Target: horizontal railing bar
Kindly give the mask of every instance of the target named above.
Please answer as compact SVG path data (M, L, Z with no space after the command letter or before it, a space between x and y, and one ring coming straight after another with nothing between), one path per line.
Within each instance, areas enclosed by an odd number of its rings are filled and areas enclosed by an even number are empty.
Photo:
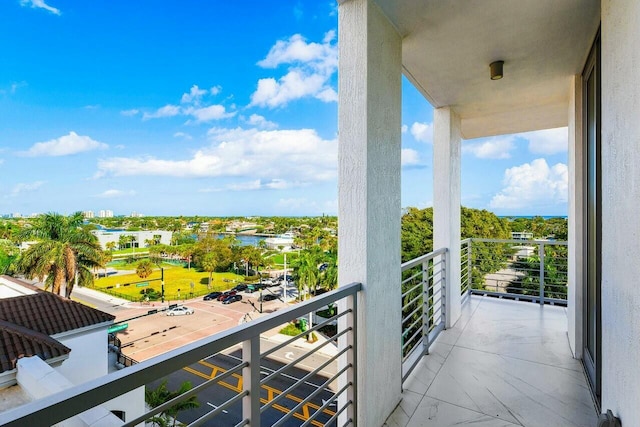
M337 420L337 419L347 408L353 404L353 400L350 400L347 402L325 423L325 426L330 425ZM352 421L350 418L345 425L349 425ZM351 385L351 383L348 384Z
M243 427L250 424L249 420L248 419L244 419L239 423L234 426L235 427Z
M283 417L278 420L272 427L279 427L283 425L283 423L296 413L306 404L318 395L322 391L332 382L334 381L347 371L347 370L352 368L352 364L347 364L338 372L332 377L328 379L319 387L300 402Z
M331 405L332 402L336 401L338 397L348 389L353 383L349 382L343 386L340 390L333 394L333 398L329 399L325 402L315 411L313 415L308 418L300 427L306 427L313 423L318 416ZM325 423L326 426L329 423Z
M127 427L134 426L161 412L177 403L197 394L202 390L206 389L236 373L249 365L248 362L244 362L214 377L178 396L152 409L152 410L133 420L126 422L123 427Z
M403 293L401 297L403 298L408 294L413 291L417 288L418 288L422 286L422 282L418 283L410 289ZM420 273L420 276L422 276L422 273Z
M218 415L231 406L239 401L241 401L244 397L249 395L249 390L244 390L223 403L211 411L205 414L188 425L188 427L195 427L201 425L205 422L214 417Z
M522 245L529 244L542 244L546 246L551 246L555 245L564 246L568 246L568 241L559 241L537 240L534 239L532 240L502 239L476 238L471 238L471 242L496 243L513 243Z
M415 314L423 308L423 305L418 305L418 307L410 313L410 314L403 318L401 323L403 324Z
M418 257L414 259L401 264L401 272L406 270L422 263L422 262L430 260L437 256L445 254L447 252L447 248L440 248L424 255Z
M184 367L190 365L239 343L250 339L291 320L334 302L355 294L362 289L361 283L351 283L301 303L268 316L259 318L251 322L236 326L229 329L154 357L122 370L109 374L20 406L3 413L3 417L10 420L4 426L9 427L21 427L27 425L37 425L37 420L46 419L53 424L74 416L134 389L144 385Z
M345 315L350 313L352 311L350 309L340 313L317 324L303 332L289 339L266 351L261 354L261 358L264 358L283 348L301 338L321 328Z
M306 352L302 355L296 359L276 370L260 381L261 384L265 384L266 382L287 371L290 367L294 366L311 355L315 354L319 350L328 344L340 337L351 331L351 328L347 328L332 338L332 340L326 340L323 344L319 345L312 351ZM261 359L265 357L262 355Z
M420 328L408 339L407 339L402 347L402 350L406 350L404 349L411 344L416 337L422 334L422 328Z
M328 365L336 360L348 351L352 349L352 346L347 346L341 350L341 351L312 371L308 373L303 377L299 379L293 384L273 399L261 407L260 411L261 413L268 409L275 404L285 397L299 386L318 373ZM261 382L261 386L262 385L267 382Z

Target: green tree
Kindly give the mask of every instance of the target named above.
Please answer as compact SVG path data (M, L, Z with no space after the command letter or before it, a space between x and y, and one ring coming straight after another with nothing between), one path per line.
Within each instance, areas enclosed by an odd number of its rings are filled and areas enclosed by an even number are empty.
M111 251L112 252L114 251L117 245L115 242L111 241L109 242L107 242L105 246L107 250Z
M139 262L136 268L136 273L140 278L144 279L148 277L153 273L153 269L154 265L150 260L144 260L140 262Z
M65 284L65 297L70 298L75 282L82 286L87 286L93 284L94 277L91 269L102 266L104 254L95 236L82 228L83 218L81 211L67 217L54 213L49 213L41 216L34 220L32 227L24 229L20 236L22 240L36 239L38 243L34 244L22 254L17 266L19 272L31 279L37 277L41 282L44 278L45 289L51 289L52 293L60 294L62 285Z
M209 273L209 278L207 288L211 290L212 279L212 275L218 266L218 260L215 253L211 252L206 254L202 257L201 266L203 270Z
M294 261L293 266L294 275L298 288L300 298L305 287L309 296L311 289L315 293L320 282L320 273L317 266L321 263L320 258L320 253L318 249L303 250L299 257Z
M145 401L150 407L155 408L187 392L192 389L192 384L188 381L183 382L178 390L174 391L169 390L167 386L167 380L163 380L157 388L153 389L147 387L145 390ZM172 425L175 426L177 422L177 418L179 413L185 410L194 409L200 406L196 396L194 395L166 409L148 421L162 427L169 426L172 418Z

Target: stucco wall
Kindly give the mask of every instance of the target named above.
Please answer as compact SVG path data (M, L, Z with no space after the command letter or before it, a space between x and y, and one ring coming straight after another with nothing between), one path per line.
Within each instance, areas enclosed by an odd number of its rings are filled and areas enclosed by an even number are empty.
M640 275L640 3L636 0L602 0L602 7L602 232L602 393L602 406L604 410L611 409L621 418L623 426L640 426L640 318L640 289L638 285Z
M358 295L358 364L358 424L364 426L381 426L400 400L401 388L401 350L400 235L401 110L401 40L396 31L373 2L369 0L351 0L339 6L339 218L339 283L361 282L364 290Z
M108 374L108 364L107 333L105 327L71 335L58 335L52 337L58 340L63 344L72 349L67 360L60 366L55 369L57 370L74 384L78 384Z

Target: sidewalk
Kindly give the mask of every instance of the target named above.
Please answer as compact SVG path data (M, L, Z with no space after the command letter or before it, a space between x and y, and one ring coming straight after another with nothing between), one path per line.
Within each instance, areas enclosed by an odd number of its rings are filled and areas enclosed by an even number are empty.
M328 341L321 333L316 332L317 340L315 343L309 343L305 338L299 338L288 345L308 350L306 351L313 350ZM263 333L263 337L275 343L282 343L291 339L293 337L278 333L281 327L279 327ZM335 356L338 352L337 346L333 343L329 342L317 351L329 357Z

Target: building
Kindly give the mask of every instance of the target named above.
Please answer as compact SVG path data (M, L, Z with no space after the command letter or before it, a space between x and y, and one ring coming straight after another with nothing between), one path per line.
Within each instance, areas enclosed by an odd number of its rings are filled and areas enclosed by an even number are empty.
M110 218L114 216L112 210L100 210L98 216L100 218Z
M478 425L575 426L640 426L640 294L636 283L640 273L640 217L637 210L640 197L640 68L640 3L636 0L539 0L466 2L402 0L344 0L339 2L339 289L329 296L339 300L340 368L337 425L379 426L386 425L444 426L474 422ZM460 231L461 144L466 139L562 127L568 127L569 155L569 187L568 292L566 313L553 306L494 300L486 303L475 298L463 300ZM435 274L442 304L424 321L423 350L413 373L423 376L413 389L404 390L403 354L400 251L401 79L403 73L435 108L433 125L434 251L427 259L445 267ZM244 345L243 419L252 426L259 425L260 398L259 332L276 321L266 317L221 337L212 337L139 368L168 372L206 355L238 342ZM511 321L510 342L495 340L494 345L519 351L531 336L535 341L528 354L520 352L516 357L465 349L456 344L478 304L527 317ZM82 410L125 391L145 378L134 370L129 377L109 379L83 402ZM51 402L11 412L11 427L47 417L58 419L74 413ZM497 325L508 320L494 316L475 325L475 339L489 341L501 334L500 327L487 328L488 319ZM553 334L564 347L562 358L552 351L540 353L549 339L543 319L555 324ZM428 351L433 333L443 328L448 352ZM521 358L536 354L556 359L537 364ZM434 381L432 365L450 378ZM317 305L330 303L325 295L316 298ZM62 402L73 399L77 394L59 395ZM453 402L431 397L442 392ZM315 306L314 299L299 308Z
M533 233L524 231L520 232L511 232L511 238L515 240L529 240L533 239Z
M12 278L0 275L0 414L10 408L101 377L117 369L108 349L107 328L113 324L114 316L44 291ZM132 419L144 413L144 388L139 388L116 399L110 401L76 418L73 424L66 425L91 426L98 419L105 425L117 425L122 417Z
M90 211L83 211L83 217L86 219L90 219L94 218L94 212L89 210Z
M153 244L159 244L170 245L173 233L174 232L163 230L124 231L115 231L93 230L92 232L97 238L101 246L104 250L108 249L107 246L108 243L115 243L116 248L120 245L122 236L133 238L133 240L126 240L126 247L145 248L151 246L152 242L158 242Z

